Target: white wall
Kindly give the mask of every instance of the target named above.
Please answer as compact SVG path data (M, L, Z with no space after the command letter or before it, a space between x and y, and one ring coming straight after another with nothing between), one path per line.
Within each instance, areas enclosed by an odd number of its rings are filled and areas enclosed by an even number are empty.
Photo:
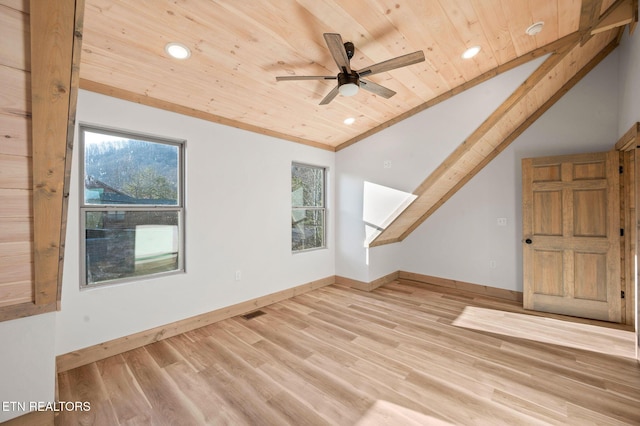
M79 189L78 154L73 160L61 312L57 313L56 354L61 354L251 299L335 274L335 258L333 196L334 153L156 109L88 92L79 93L77 122L113 127L124 130L186 140L186 274L79 291ZM328 201L329 215L328 249L296 254L291 254L290 237L290 166L294 161L329 167ZM235 281L235 270L242 270L242 281Z
M54 349L55 323L56 318L54 313L48 313L4 322L0 322L0 337L3 343L0 352L0 403L18 402L26 405L26 411L30 411L28 407L31 402L55 402L55 356ZM24 411L10 409L19 407L17 405L0 406L0 423L25 414Z
M628 26L618 48L620 51L620 65L618 91L619 106L618 131L619 137L625 134L633 124L640 121L640 80L637 75L640 73L640 40L637 27L633 37L629 36Z
M521 158L610 150L617 140L617 93L618 51L611 54L486 167L403 242L399 260L399 269L414 272L512 290L522 291L522 279ZM507 226L497 226L497 218L507 218ZM493 260L496 268L490 267Z
M363 186L366 181L404 191L411 192L523 82L546 58L541 58L500 75L435 106L419 113L337 153L336 163L338 170L336 196L338 213L336 274L342 276L368 282L399 269L400 245L394 244L370 249L368 254L363 245L365 233L362 217ZM383 168L383 162L391 160L391 168Z

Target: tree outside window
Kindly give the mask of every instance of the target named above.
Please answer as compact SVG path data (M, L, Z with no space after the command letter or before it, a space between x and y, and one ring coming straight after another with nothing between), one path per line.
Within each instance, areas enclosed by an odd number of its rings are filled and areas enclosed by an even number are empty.
M325 199L326 169L321 167L293 163L291 167L292 203L292 251L296 252L326 247L326 203Z

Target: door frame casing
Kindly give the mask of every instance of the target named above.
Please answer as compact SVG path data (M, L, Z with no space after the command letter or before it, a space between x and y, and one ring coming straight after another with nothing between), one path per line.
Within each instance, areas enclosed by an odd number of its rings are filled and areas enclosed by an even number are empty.
M640 166L637 162L638 156L637 150L640 146L640 122L636 122L631 127L618 141L614 148L620 152L621 163L622 167L620 201L621 199L621 226L625 231L621 245L621 254L622 268L625 278L624 284L625 293L624 306L625 324L633 325L636 333L636 357L640 362L640 329L638 322L640 315L638 300L638 288L640 281L638 275L637 255L638 239L640 235L638 231L638 210L640 206Z

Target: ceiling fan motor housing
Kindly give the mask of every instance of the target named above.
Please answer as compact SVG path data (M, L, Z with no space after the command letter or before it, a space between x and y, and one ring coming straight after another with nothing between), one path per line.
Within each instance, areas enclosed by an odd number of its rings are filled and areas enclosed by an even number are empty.
M338 86L341 86L345 84L354 84L359 87L359 77L357 73L353 72L351 74L341 73L339 73L337 77L338 81Z

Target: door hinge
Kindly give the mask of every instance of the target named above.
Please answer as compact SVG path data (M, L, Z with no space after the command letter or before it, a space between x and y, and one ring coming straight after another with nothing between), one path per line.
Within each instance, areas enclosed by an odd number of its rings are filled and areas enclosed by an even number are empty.
M625 299L625 291L621 291L621 298L624 299Z
M619 166L619 173L622 174L623 174L623 166Z
M624 229L622 228L620 228L620 236L623 237L624 235Z

